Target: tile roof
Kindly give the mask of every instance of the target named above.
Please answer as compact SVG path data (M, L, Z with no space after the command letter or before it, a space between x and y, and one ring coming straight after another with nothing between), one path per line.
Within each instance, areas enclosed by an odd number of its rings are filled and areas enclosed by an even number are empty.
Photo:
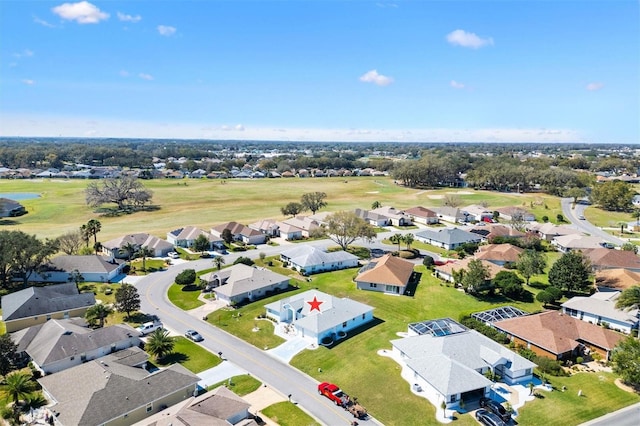
M96 303L94 293L79 293L75 283L65 283L63 284L52 285L41 287L31 287L3 296L2 299L3 317L4 321L9 321L27 317L49 314L50 313L66 311L79 308L92 306Z
M401 286L406 286L413 272L414 265L412 263L390 254L388 254L373 260L362 268L354 281L362 282L394 285Z
M625 337L615 332L556 311L548 311L538 314L509 319L493 323L494 327L507 333L518 337L557 355L573 350L582 342L594 345L607 350L611 349Z

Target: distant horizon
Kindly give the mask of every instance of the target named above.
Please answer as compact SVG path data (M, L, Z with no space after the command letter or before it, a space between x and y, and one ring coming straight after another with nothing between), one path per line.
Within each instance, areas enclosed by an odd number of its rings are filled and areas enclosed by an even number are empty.
M447 143L640 143L640 3L636 0L545 1L441 0L263 0L209 1L43 0L3 2L0 17L0 136L242 140Z

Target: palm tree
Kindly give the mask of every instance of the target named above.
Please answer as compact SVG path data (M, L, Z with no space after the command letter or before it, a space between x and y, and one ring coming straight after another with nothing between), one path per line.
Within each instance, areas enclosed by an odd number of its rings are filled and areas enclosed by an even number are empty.
M86 226L88 234L94 238L94 244L97 243L97 233L101 231L101 223L96 219L92 219L88 221Z
M399 233L392 235L389 239L392 243L397 244L398 244L398 250L399 252L401 248L400 245L403 240L403 235Z
M220 271L223 264L224 265L225 263L225 259L221 256L217 256L213 259L213 263L219 272Z
M89 308L88 308L85 314L85 318L89 324L93 325L97 320L99 323L99 328L104 327L105 319L114 311L111 307L103 303L99 303Z
M616 302L615 307L619 309L633 309L640 308L640 285L636 285L624 290L619 296Z
M409 234L405 234L403 238L404 243L407 245L407 250L409 250L411 249L411 245L414 241L415 239L413 234L411 233L407 233Z
M154 254L153 250L145 246L143 246L138 249L137 254L142 257L143 261L143 271L147 272L146 271L146 258L148 257L152 257Z
M31 374L23 371L18 370L10 373L5 376L4 383L4 392L13 402L15 406L21 399L25 399L29 394L35 390L34 382L31 379Z
M374 210L383 206L382 205L379 201L374 201L371 206L371 209L375 209Z
M133 257L137 251L137 247L134 243L129 242L123 246L121 250L126 251L129 264L130 265Z
M170 336L168 331L164 329L160 328L149 335L148 341L145 346L146 351L151 355L155 356L156 360L160 359L171 353L173 351L175 343L173 337Z
M625 234L624 233L624 229L627 227L627 223L625 222L619 222L618 224L620 227L621 231L621 235Z

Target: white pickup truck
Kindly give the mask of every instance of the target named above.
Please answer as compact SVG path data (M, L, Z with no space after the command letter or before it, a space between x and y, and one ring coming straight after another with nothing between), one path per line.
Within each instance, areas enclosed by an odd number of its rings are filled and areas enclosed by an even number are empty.
M155 330L163 328L163 326L162 322L158 320L158 321L145 322L143 324L136 328L140 333L143 337L144 336L155 331Z

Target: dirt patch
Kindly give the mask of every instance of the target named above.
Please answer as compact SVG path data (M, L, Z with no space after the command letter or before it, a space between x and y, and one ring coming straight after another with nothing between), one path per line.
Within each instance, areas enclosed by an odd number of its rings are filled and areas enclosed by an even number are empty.
M431 199L442 199L446 196L442 195L428 195L427 197Z
M627 392L632 393L634 392L634 389L631 387L624 384L620 378L616 378L614 381L615 385L622 390Z

